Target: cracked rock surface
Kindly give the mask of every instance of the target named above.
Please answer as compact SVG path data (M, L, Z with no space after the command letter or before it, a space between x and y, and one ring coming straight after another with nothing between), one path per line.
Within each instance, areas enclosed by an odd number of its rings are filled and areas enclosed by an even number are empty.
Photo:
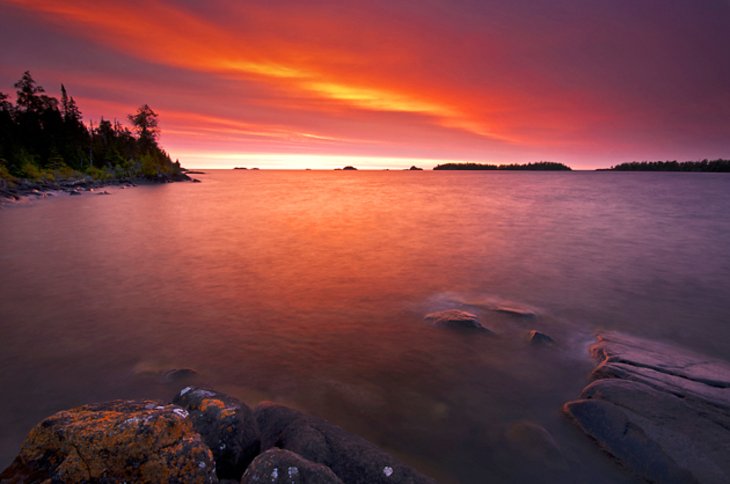
M680 347L613 332L599 334L597 343L591 346L591 353L600 361L592 374L593 381L583 389L579 399L564 404L564 412L603 449L624 465L645 479L655 482L689 482L730 483L730 363L686 350Z

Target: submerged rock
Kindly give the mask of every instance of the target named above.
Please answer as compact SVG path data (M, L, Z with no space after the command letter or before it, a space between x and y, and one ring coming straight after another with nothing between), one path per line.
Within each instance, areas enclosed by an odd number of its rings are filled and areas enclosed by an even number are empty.
M423 319L435 326L440 327L470 329L483 331L492 333L491 331L483 326L477 316L465 311L452 309L428 314Z
M165 405L152 401L114 401L101 404L87 405L56 413L39 423L30 433L23 444L20 452L9 468L0 474L0 481L21 482L175 482L217 483L213 456L198 434L192 428L186 411L174 405Z
M329 484L342 484L343 481L338 478L331 469L324 465L312 462L291 451L276 448L272 448L259 455L247 468L241 480L241 484L249 484L265 482L288 484L308 483Z
M223 479L240 479L247 466L259 452L259 438L255 420L251 409L245 404L227 395L210 390L200 388L186 387L177 394L173 402L189 411L189 417L196 431L200 433L204 441L211 449L216 462L218 476Z
M513 316L524 318L535 318L536 314L532 310L515 306L499 305L494 307L493 311L507 314Z
M188 368L174 368L164 372L162 376L165 381L174 382L179 382L189 380L197 376L198 374L194 369Z
M524 465L520 470L522 473L517 480L536 479L546 482L565 482L569 468L567 461L562 451L553 437L545 428L538 424L530 421L518 421L511 424L504 433L506 445L511 454L516 455Z
M432 481L401 463L363 438L349 433L326 421L274 403L267 402L259 404L253 411L261 434L261 447L263 451L276 447L293 452L310 461L327 466L343 481L348 483L428 483Z
M593 373L594 381L582 390L581 399L564 404L564 412L606 451L645 479L658 482L730 482L730 364L674 346L616 333L603 333L590 351L601 361Z
M551 345L555 343L554 339L548 335L539 331L535 330L531 330L528 335L528 339L531 345L540 346Z

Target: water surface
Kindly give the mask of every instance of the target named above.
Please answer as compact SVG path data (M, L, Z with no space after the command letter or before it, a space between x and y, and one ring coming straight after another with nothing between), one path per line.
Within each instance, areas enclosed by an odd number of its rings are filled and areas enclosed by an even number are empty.
M9 464L28 430L43 417L62 408L117 398L169 398L186 383L207 384L247 401L276 400L326 418L371 440L422 471L444 482L517 482L533 479L571 482L632 480L559 413L563 402L578 395L593 365L585 350L597 329L614 329L679 344L724 358L730 343L730 257L730 176L711 174L573 172L569 173L208 171L201 184L172 184L113 191L112 196L59 197L0 209L0 386L0 467ZM475 311L498 335L491 337L432 328L423 322L424 314L449 307ZM520 441L514 429L527 420L548 429L564 457ZM559 341L555 348L531 348L524 335L535 327ZM194 368L199 375L190 381L168 381L162 374L172 368ZM535 312L533 319L494 311L503 305Z

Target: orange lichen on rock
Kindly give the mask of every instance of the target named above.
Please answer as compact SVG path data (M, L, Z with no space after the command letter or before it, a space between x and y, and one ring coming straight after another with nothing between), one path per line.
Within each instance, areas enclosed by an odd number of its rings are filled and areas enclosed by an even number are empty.
M138 482L191 482L202 483L217 482L212 454L188 420L186 411L174 405L165 405L152 401L115 401L102 404L87 405L56 413L39 423L28 435L17 458L0 477L13 481L43 481L49 478L53 481L74 482L106 480L124 480Z

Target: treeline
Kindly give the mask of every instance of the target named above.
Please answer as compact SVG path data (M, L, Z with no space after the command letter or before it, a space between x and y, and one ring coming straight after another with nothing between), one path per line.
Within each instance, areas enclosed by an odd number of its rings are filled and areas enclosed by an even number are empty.
M667 171L690 172L730 172L730 160L721 159L711 160L705 159L700 161L687 161L683 162L673 161L648 161L623 163L613 166L607 170L620 171Z
M7 94L0 92L0 180L12 181L17 178L38 181L52 181L62 179L84 177L102 181L111 180L143 178L161 180L185 178L178 162L172 162L169 156L158 144L158 115L146 104L128 117L133 129L129 129L117 121L113 122L102 118L97 126L84 126L82 114L73 97L67 93L65 86L61 85L61 99L47 95L44 89L32 77L27 70L15 85L16 93L15 103L10 102Z
M521 164L498 164L464 163L450 163L440 164L433 168L435 170L534 170L557 171L570 171L571 168L561 163L542 161L533 163Z

